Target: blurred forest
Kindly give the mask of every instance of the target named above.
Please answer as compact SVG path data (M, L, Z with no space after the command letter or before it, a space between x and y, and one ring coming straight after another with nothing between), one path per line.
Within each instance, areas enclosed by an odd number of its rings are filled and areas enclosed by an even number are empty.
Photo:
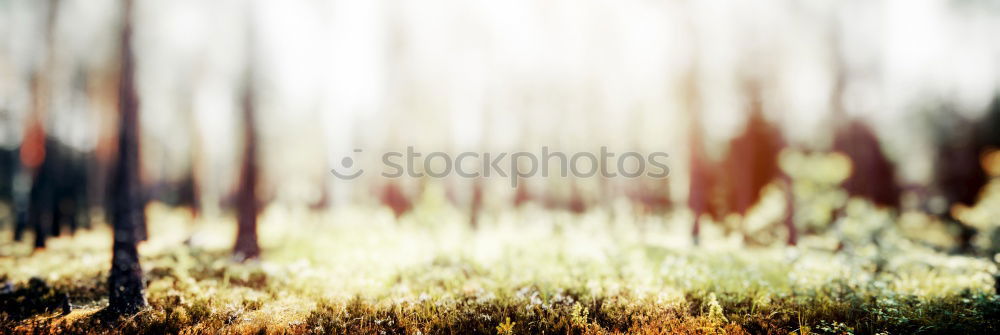
M0 0L0 329L2 333L693 333L1000 333L1000 40L1000 4L978 0L708 1L677 0L401 1L292 0L288 1ZM669 153L670 177L536 177L519 179L515 188L506 177L385 178L377 173L384 152L406 152L409 146L424 152L538 152L543 146L568 153L612 150ZM329 170L353 165L371 170L354 180L339 180Z

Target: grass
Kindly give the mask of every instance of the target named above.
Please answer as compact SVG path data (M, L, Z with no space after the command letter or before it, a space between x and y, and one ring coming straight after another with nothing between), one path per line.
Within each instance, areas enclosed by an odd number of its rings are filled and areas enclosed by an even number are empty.
M618 205L577 215L529 207L484 217L478 230L469 229L463 215L430 194L412 213L397 221L386 209L344 208L323 214L272 206L263 214L260 232L265 255L261 262L235 264L228 255L235 229L232 221L222 218L192 220L186 211L151 205L151 239L140 246L150 308L132 317L111 322L97 316L106 302L106 277L110 262L110 231L102 226L70 237L55 238L48 249L32 252L27 245L6 243L0 249L0 274L13 285L6 296L29 289L34 282L38 307L25 313L2 313L0 333L165 333L510 334L752 334L1000 333L1000 297L994 294L995 263L988 259L948 254L935 244L910 236L914 230L940 231L939 223L917 212L893 216L863 204L853 204L840 229L809 235L796 249L773 244L749 248L719 225L709 225L701 247L692 247L688 237L690 214L679 211L663 216L638 216ZM73 309L69 314L53 306L65 295Z

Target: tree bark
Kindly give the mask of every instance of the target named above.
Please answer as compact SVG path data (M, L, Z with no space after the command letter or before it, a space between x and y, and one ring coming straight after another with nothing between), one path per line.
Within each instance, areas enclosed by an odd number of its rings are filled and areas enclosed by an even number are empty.
M137 244L141 240L140 227L145 225L145 218L139 174L139 145L138 112L139 102L135 86L135 67L131 41L132 29L132 0L124 0L123 23L121 34L121 66L119 94L119 110L118 159L116 163L111 182L113 241L113 255L109 278L109 303L108 310L119 315L136 313L146 305L142 270L140 265Z
M259 212L259 202L256 191L258 182L257 147L256 135L253 84L252 76L247 80L243 96L244 146L237 200L237 215L238 227L236 241L234 247L234 256L237 260L242 261L259 258L260 254L257 235L257 216Z

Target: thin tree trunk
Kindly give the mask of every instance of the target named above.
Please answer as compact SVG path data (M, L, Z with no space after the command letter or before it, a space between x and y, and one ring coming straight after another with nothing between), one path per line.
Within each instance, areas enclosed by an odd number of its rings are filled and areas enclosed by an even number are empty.
M480 179L475 179L472 183L472 190L470 210L470 225L473 229L478 228L480 214L482 210L483 200L483 186ZM523 188L518 188L518 199ZM515 207L520 205L516 199L515 202Z
M21 146L20 156L23 166L30 171L32 181L28 205L27 225L31 226L35 233L34 248L39 249L44 248L46 240L51 232L49 222L43 220L51 218L52 211L51 179L50 175L41 171L46 158L47 140L48 136L45 127L52 94L52 82L54 64L55 28L59 5L59 0L50 0L48 4L46 20L45 45L45 55L42 69L33 72L31 80L31 93L32 109ZM22 229L14 234L17 240L21 239ZM57 223L51 225L57 226Z
M786 188L785 198L786 206L786 211L784 219L784 224L787 230L788 235L787 238L787 245L794 246L798 244L798 230L795 224L795 214L796 202L794 188L794 182L791 177L787 175L783 175L782 179L783 183Z
M710 209L711 200L714 195L714 165L706 154L704 139L702 135L702 125L700 101L701 97L697 82L697 73L695 69L686 75L684 83L684 97L685 107L688 114L688 134L690 155L689 162L689 184L688 205L694 217L691 233L692 240L695 245L700 245L701 221L702 215L713 212Z
M252 78L247 81L243 97L244 147L237 199L237 212L238 227L236 240L234 248L234 257L240 261L258 258L260 254L257 235L257 219L259 202L256 192L258 180L257 151L253 87Z
M259 175L255 115L255 77L254 73L256 49L254 47L255 37L252 24L254 7L249 6L246 18L247 27L246 53L247 57L242 99L242 111L244 147L236 201L237 211L237 234L235 244L233 249L234 257L237 261L244 261L258 258L261 252L258 244L257 227L257 218L260 204L257 192L257 188Z
M142 270L140 265L137 245L141 238L139 228L145 225L145 219L139 173L139 159L138 98L135 86L134 69L135 65L131 42L132 28L132 0L123 0L124 7L121 41L121 66L119 96L119 111L120 115L118 148L119 156L113 173L111 187L113 237L114 235L112 265L109 277L109 303L108 310L116 314L134 314L146 305Z

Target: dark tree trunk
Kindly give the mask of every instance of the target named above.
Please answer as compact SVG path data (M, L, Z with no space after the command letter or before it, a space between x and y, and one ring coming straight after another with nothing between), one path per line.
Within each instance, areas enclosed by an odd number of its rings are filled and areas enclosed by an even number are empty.
M697 246L700 242L701 222L701 216L706 213L712 213L710 204L714 186L714 165L709 161L705 151L701 130L702 125L700 103L701 96L697 86L696 73L688 73L684 84L684 100L689 116L688 132L690 154L689 163L690 172L687 204L693 215L693 222L691 234L693 243Z
M237 213L238 227L236 241L234 247L234 257L240 261L259 258L260 254L257 233L257 216L259 212L259 201L257 195L258 173L254 97L252 77L247 81L243 98L244 146L237 200Z
M478 179L473 181L472 187L472 191L470 211L470 225L474 228L478 228L479 221L479 217L482 210L483 198L483 187L482 182ZM520 205L515 199L515 206ZM520 187L518 190L520 194L522 189Z
M724 212L740 214L742 222L739 228L744 235L744 241L753 242L745 224L745 219L748 212L761 199L761 191L768 185L782 179L788 180L788 176L783 173L778 164L778 155L787 146L778 128L764 117L760 89L755 82L748 85L748 95L751 99L749 115L742 132L730 140L728 152L721 163L721 169L714 170L715 175L708 178L693 171L692 180L701 179L718 184L712 192L724 191L721 197L725 200ZM783 224L788 231L788 245L794 245L797 241L798 230L794 224L794 201L790 182L784 182L787 186L786 201L787 206ZM705 169L693 165L692 170ZM710 198L716 196L709 193Z
M795 209L796 205L795 202L794 181L788 176L784 174L782 178L783 183L786 188L785 198L786 206L786 211L784 219L784 224L788 234L787 239L787 245L793 246L798 244L798 230L795 224Z
M142 270L140 265L137 245L141 238L139 228L145 225L145 219L139 173L139 159L138 98L135 86L134 69L135 65L131 42L132 28L132 0L124 0L123 22L121 40L121 64L119 102L120 121L119 119L118 150L119 156L113 172L110 191L112 199L113 251L112 265L109 277L109 303L108 310L116 314L134 314L146 305Z
M20 155L23 166L28 169L32 180L29 196L27 220L27 225L32 227L35 233L34 248L39 249L44 248L46 239L50 231L44 214L51 214L52 205L46 202L53 198L47 194L51 189L46 185L48 176L40 171L47 154L45 120L51 94L51 72L54 62L54 28L58 11L58 1L54 0L48 2L46 22L46 52L42 69L33 73L31 79L31 97L32 107L31 114L21 145ZM15 234L20 241L20 234Z
M50 224L53 205L49 202L53 197L49 192L51 188L40 184L45 181L40 179L39 177L35 177L32 186L29 197L28 212L27 221L34 231L34 243L33 245L35 249L44 249L46 244L46 240L51 230Z
M896 181L895 166L882 151L879 141L874 132L869 126L859 120L852 120L837 130L834 140L833 150L844 154L849 157L853 166L851 174L841 185L851 197L858 197L867 199L880 206L896 209L900 208L900 201L902 190Z
M850 78L839 52L839 36L834 36L835 45L837 50L836 57L838 70L832 95L831 105L834 119L834 133L832 150L846 155L850 160L852 165L851 174L841 183L841 187L847 192L849 197L857 197L866 199L881 207L887 207L895 210L899 210L902 190L896 179L896 171L894 163L885 155L875 131L870 125L858 118L852 118L847 115L844 100L845 91Z
M410 199L396 182L392 181L388 181L382 188L381 195L381 202L392 210L397 219L407 212L411 210L413 205Z

